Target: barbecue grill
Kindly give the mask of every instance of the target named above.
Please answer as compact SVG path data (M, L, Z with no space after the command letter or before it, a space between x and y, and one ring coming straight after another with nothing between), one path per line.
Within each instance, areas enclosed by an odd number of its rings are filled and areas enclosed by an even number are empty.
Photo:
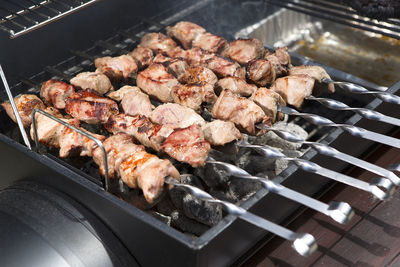
M102 178L92 163L58 159L53 151L41 148L40 154L25 147L17 127L1 109L0 114L1 165L3 172L0 210L6 219L2 220L2 229L14 222L11 218L27 222L25 226L15 222L15 226L7 237L17 241L20 237L14 234L29 225L34 231L29 235L37 241L38 236L49 235L50 247L38 242L28 243L27 248L36 246L63 258L69 263L99 264L121 266L166 264L171 265L226 265L235 263L272 238L266 231L233 215L226 215L223 219L200 236L195 238L171 227L127 202L104 190L107 179ZM79 72L93 70L93 58L107 56L115 56L127 53L137 46L141 36L148 32L165 31L165 27L181 20L192 21L203 26L209 31L231 40L239 36L257 36L256 30L262 25L275 28L280 26L272 18L285 15L281 6L306 13L316 20L316 11L323 6L328 7L330 17L323 18L361 29L398 38L399 31L396 20L381 22L356 17L349 8L322 1L303 1L299 4L289 1L261 1L252 2L232 1L171 1L155 2L107 1L27 1L32 5L15 4L10 0L2 10L6 12L0 23L0 27L4 32L0 38L4 54L0 57L14 96L24 92L37 93L42 82L52 78L68 81ZM309 133L308 140L332 146L345 153L360 158L377 148L377 143L352 136L341 128L316 126L303 118L295 116L291 120L300 125ZM240 203L240 207L269 220L284 225L289 222L305 208L301 205L260 188L254 195ZM332 186L332 181L317 174L303 171L293 162L272 181L309 196L318 197ZM321 115L335 122L358 126L389 136L397 133L398 127L377 121L368 120L351 111L334 111L314 101L308 101L301 111ZM399 113L398 105L384 102L375 95L357 95L338 88L337 93L328 96L354 107L364 107L394 117ZM298 54L292 54L293 64L323 65L333 80L353 83L375 91L383 91L385 83L375 84ZM308 149L301 158L345 174L350 164L321 155L314 149ZM95 247L92 257L104 259L102 263L83 260L86 256L77 253L79 244L84 247L83 239ZM61 234L56 233L64 228L83 238L67 239ZM52 222L52 228L38 230L40 225L39 218ZM400 82L388 87L387 92L397 94L400 88ZM274 46L274 41L263 40L266 45ZM30 44L34 44L35 53L29 53ZM43 266L43 259L35 259L37 265ZM7 258L16 259L18 252L13 253ZM42 16L44 12L52 11L54 15ZM6 93L2 91L1 100L7 99ZM230 14L222 16L217 14L225 14L228 7ZM384 30L390 22L390 32ZM55 212L49 215L46 207ZM290 31L286 27L278 31ZM95 25L100 31L91 29ZM369 26L361 25L360 20ZM91 7L81 8L93 3ZM57 22L49 23L60 18Z

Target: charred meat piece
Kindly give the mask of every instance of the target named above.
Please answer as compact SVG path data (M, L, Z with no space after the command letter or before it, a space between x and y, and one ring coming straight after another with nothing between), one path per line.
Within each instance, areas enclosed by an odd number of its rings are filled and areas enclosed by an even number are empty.
M81 156L87 156L92 157L92 150L97 146L96 142L73 130L69 128L65 128L61 135L59 142L60 148L59 154L61 158L65 158L77 154ZM81 128L81 130L90 134L94 137L101 141L105 141L106 137L98 134L91 133Z
M179 82L186 84L209 84L213 86L217 83L218 79L214 72L207 68L203 67L190 67L179 77Z
M109 132L114 133L122 132L128 134L132 136L142 144L147 147L154 149L155 151L159 151L160 145L169 135L174 129L164 125L160 125L152 122L146 117L141 115L133 116L129 116L125 114L120 114L110 117L110 118L105 126L105 127Z
M75 91L73 86L64 82L56 80L48 80L42 84L40 95L43 100L50 105L51 105L58 109L64 109L66 100L71 96L74 92Z
M288 52L288 48L286 47L281 47L277 49L276 49L274 53L274 54L278 59L281 65L287 68L290 68L291 66L291 58Z
M90 89L100 94L104 94L108 92L109 91L113 90L113 87L109 79L105 74L97 72L82 72L70 80L70 83L76 87L82 90Z
M271 84L276 78L276 74L274 66L270 61L264 59L260 59L258 60L254 60L249 62L247 66L247 78L259 86L266 86L267 84Z
M206 60L206 67L213 71L216 75L220 77L235 76L242 79L245 79L246 72L245 68L239 67L241 66L237 63L233 61L217 55L215 55L210 58Z
M179 104L190 108L196 111L199 111L202 103L203 101L203 95L202 88L201 86L193 85L182 85L180 84L173 87L171 93L174 102Z
M283 114L279 113L278 112L278 107L281 105L286 105L286 104L282 97L277 93L264 87L261 87L257 89L257 90L252 96L250 99L252 100L263 109L264 113L271 118L271 122L273 123L277 120L283 119Z
M159 106L154 109L150 117L150 120L155 123L169 127L175 129L181 128L185 128L193 124L197 124L201 126L205 124L205 120L198 114L193 110L187 107L178 104L172 103L168 103Z
M211 145L220 146L224 145L231 142L242 138L240 131L236 128L233 122L219 120L215 120L208 123L202 128L205 138Z
M242 129L247 133L254 135L256 132L255 124L262 122L266 123L272 119L266 116L261 108L252 101L246 98L240 97L236 95L229 90L223 90L217 100L212 109L212 114L214 118L233 122L240 129Z
M194 47L200 48L206 51L208 51L212 53L219 54L223 53L228 47L228 42L223 38L219 36L207 32L197 36L195 40L193 40L192 45Z
M138 115L150 116L152 109L152 105L148 95L143 93L138 87L125 85L120 89L109 94L108 97L109 97L117 101L121 101L121 106L125 114L133 116Z
M98 72L103 73L113 81L120 81L128 79L132 79L136 77L138 69L136 62L131 56L127 55L122 55L117 57L109 57L109 56L101 58L96 58L94 62Z
M67 101L65 111L73 117L90 124L106 123L109 117L119 113L118 107L117 103L110 99L99 95L90 90L85 90L74 93Z
M282 65L280 61L276 56L275 54L271 54L267 53L265 56L265 59L269 61L272 65L275 71L276 77L280 77L288 74L288 69L286 66Z
M137 78L136 84L140 88L149 95L156 98L162 102L172 102L173 100L171 93L172 88L179 83L177 79L174 76L167 72L166 68L161 64L156 64L152 63L146 70L140 72Z
M307 75L309 76L320 83L321 83L323 78L331 79L327 72L326 73L325 69L319 66L307 66L301 65L303 66L298 66L290 68L289 73L291 75ZM334 84L330 83L328 86L329 91L333 93L335 91Z
M208 153L211 147L209 142L204 140L204 136L200 126L194 124L186 128L178 129L171 133L161 146L161 150L166 153L173 158L181 162L185 162L189 164L193 167L203 166L208 155Z
M314 79L307 75L298 74L300 75L292 75L280 78L277 79L271 87L270 89L280 94L287 104L292 105L298 108L300 108L304 100L304 98L311 95L313 90L314 84Z
M193 40L194 40L200 35L204 34L206 31L205 29L198 25L190 22L185 21L181 21L171 27L167 27L167 35L179 41L185 49L190 49L192 45Z
M229 46L228 52L227 52L229 57L237 62L242 65L246 65L249 61L254 60L261 59L264 55L264 49L265 51L263 44L260 40L256 39L237 39L239 40L232 41Z
M203 66L207 66L207 61L214 57L214 54L204 50L200 48L191 48L193 49L185 50L185 52L180 51L179 53L176 52L180 50L176 49L175 54L186 60L191 67Z
M216 92L219 93L223 90L227 89L238 95L243 96L249 96L253 94L257 89L257 86L253 84L249 84L245 81L237 77L225 77L227 78L220 79L217 83L215 87Z
M169 37L161 33L148 33L141 38L141 43L140 41L139 47L144 47L149 48L154 51L152 52L166 54L177 46L176 42L174 41Z
M179 78L186 70L189 67L185 60L177 58L170 58L165 56L161 54L159 54L154 58L153 63L158 63L164 65L169 73L173 75L174 77Z
M151 63L154 57L153 52L150 48L144 47L138 47L128 54L136 61L136 62L139 69L143 69L149 66Z
M25 128L30 126L31 122L31 114L34 108L43 109L47 108L46 107L44 103L35 95L31 94L21 94L23 95L16 96L14 99L15 104L20 115L23 125ZM16 123L17 123L16 117L15 116L10 102L8 101L2 103L2 105L9 117Z

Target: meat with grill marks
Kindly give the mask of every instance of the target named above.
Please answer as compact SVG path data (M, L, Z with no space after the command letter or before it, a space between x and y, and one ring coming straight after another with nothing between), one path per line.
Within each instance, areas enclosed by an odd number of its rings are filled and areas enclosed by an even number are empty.
M140 88L149 95L163 102L172 102L173 100L171 95L171 91L174 86L179 84L178 80L174 76L167 72L166 68L161 64L157 64L153 63L146 69L140 72L139 72L136 83L139 88Z
M217 76L221 77L234 76L243 79L245 79L246 75L246 69L235 62L226 58L216 55L215 55L210 58L206 60L206 62L205 66L213 71Z
M146 116L138 115L134 116L130 116L125 114L119 114L110 117L108 121L105 125L105 128L110 132L114 134L121 132L128 134L132 136L142 144L147 147L154 149L156 151L160 151L160 144L172 133L173 129L165 125L162 125L151 122Z
M184 84L209 84L213 86L217 83L218 79L214 72L209 69L208 68L199 66L200 67L190 67L180 76L179 81L180 82Z
M70 83L76 87L82 90L90 89L100 94L104 94L108 92L113 90L113 87L109 79L105 74L97 72L82 72L70 80Z
M223 38L219 36L215 35L211 33L206 32L204 33L199 35L193 40L192 45L194 47L200 48L206 51L217 54L223 54L228 48L228 42Z
M71 156L77 155L81 156L85 156L92 157L92 150L97 146L96 142L85 136L69 128L65 127L65 129L63 130L59 140L60 148L59 154L61 158L65 158ZM101 141L103 141L107 138L105 136L92 133L86 130L81 128L81 130L91 135Z
M239 40L232 41L229 46L227 53L229 57L237 62L242 65L245 65L252 60L261 59L264 55L265 50L263 44L260 40L256 39L237 39Z
M141 39L141 41L138 47L144 47L149 48L154 51L153 52L157 53L168 54L169 51L173 49L177 46L176 42L169 37L161 33L146 33Z
M173 87L171 93L174 102L179 104L190 108L196 111L199 111L202 103L203 101L203 95L202 88L201 86L193 85L182 85L180 84Z
M101 96L90 90L85 90L74 93L66 102L66 106L65 111L73 117L90 124L106 123L109 117L119 113L118 106L116 102L108 98Z
M309 66L301 65L303 66L298 66L290 68L289 73L291 75L306 75L312 78L320 83L322 83L322 79L326 78L327 79L331 79L328 73L322 67L318 66ZM335 91L334 84L329 82L328 86L328 90L333 93Z
M194 124L186 128L176 130L172 133L167 138L160 147L162 151L166 153L173 158L181 162L185 162L189 164L193 167L197 167L205 165L205 161L211 148L209 142L204 139L204 135L200 125Z
M247 78L257 85L260 86L266 86L267 84L271 84L276 78L276 74L274 66L271 62L265 59L260 59L258 60L253 60L248 63L247 68Z
M150 120L155 123L169 127L173 129L185 128L193 124L197 124L201 126L205 125L205 120L198 114L193 110L187 107L178 104L172 103L168 103L159 106L154 109L150 116Z
M271 87L270 90L274 91L279 94L280 94L287 104L300 108L303 102L306 97L311 95L313 90L314 84L315 83L314 79L307 75L301 74L296 75L292 75L284 77L278 78Z
M264 87L261 87L257 89L257 90L251 97L250 99L254 101L257 105L261 107L266 115L271 118L271 122L274 123L275 121L283 119L283 114L278 112L278 107L281 105L286 105L286 104L282 97L277 93Z
M198 25L191 22L183 21L176 23L175 25L171 27L167 27L167 35L179 41L185 49L190 49L192 46L192 42L199 36L205 33L206 31L204 28Z
M179 173L171 163L171 162L165 159L160 159L156 156L146 152L143 146L134 144L131 137L129 135L122 133L118 133L106 139L103 143L107 153L107 160L109 171L109 177L113 178L120 177L123 182L132 188L141 188L146 199L149 203L153 203L162 193L164 185L164 179L166 176L170 176L178 180L181 179ZM98 148L93 151L93 159L100 167L100 172L104 175L105 172L104 167L103 156L100 148Z
M153 60L153 63L156 63L161 64L165 66L168 73L172 74L175 77L179 79L179 78L186 70L189 67L185 60L178 58L172 58L165 56L161 54L157 54Z
M145 47L138 47L128 54L136 61L138 67L140 70L145 68L149 66L151 63L154 57L153 51L149 48Z
M31 115L32 111L36 108L41 109L45 109L46 107L42 100L37 97L36 95L30 94L22 94L15 97L14 100L16 106L22 121L23 125L25 128L30 126L32 121L31 120ZM10 102L8 101L2 103L2 105L9 117L16 123L17 123L16 117L15 116Z
M148 95L143 93L138 87L125 85L118 90L111 93L107 96L117 101L121 101L121 106L125 114L133 116L137 115L141 115L150 116L152 109L152 105Z
M281 48L277 48L274 52L274 54L278 59L281 65L287 68L290 68L291 66L291 58L288 52L288 48L286 47L279 47Z
M210 142L211 145L220 146L224 145L233 141L238 140L242 138L240 131L236 128L233 122L219 120L215 120L207 123L202 129L206 140Z
M64 109L66 100L71 96L74 92L75 91L73 86L64 82L52 79L45 82L42 85L40 93L41 98L48 104L53 106L58 109Z
M127 55L122 55L117 57L109 57L109 56L101 58L96 58L94 62L97 69L96 71L105 74L110 80L119 82L119 81L132 79L136 77L138 71L138 67L135 60L131 56Z
M245 131L245 132L253 135L256 134L256 129L255 124L260 123L270 123L271 119L270 117L266 116L262 109L252 101L246 98L238 96L233 93L229 90L223 90L217 100L212 109L212 114L214 118L222 120L229 121L233 122L238 128Z
M238 95L243 96L249 96L253 94L257 89L257 86L253 84L249 84L244 80L237 77L228 77L221 79L216 83L215 88L215 92L219 93L223 90L227 89Z

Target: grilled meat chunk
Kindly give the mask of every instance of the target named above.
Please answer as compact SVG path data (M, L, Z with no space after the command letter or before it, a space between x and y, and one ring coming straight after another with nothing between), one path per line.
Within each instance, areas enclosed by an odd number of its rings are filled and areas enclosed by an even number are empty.
M276 76L276 77L280 77L288 74L288 68L281 64L280 59L279 61L278 57L274 54L267 53L265 56L265 59L269 61L272 65L274 69Z
M288 48L286 47L281 47L277 49L276 49L274 53L274 54L278 59L281 65L287 68L290 68L291 66L291 58L288 52Z
M284 77L278 78L271 87L270 89L280 94L287 104L292 105L298 108L300 108L304 100L304 98L311 95L313 90L315 80L308 75L300 74L298 75L292 75Z
M47 108L46 107L44 103L35 95L31 94L21 94L23 95L16 96L14 99L15 104L20 115L23 125L25 128L30 126L31 122L31 114L34 108L43 109ZM2 105L9 117L16 123L17 123L16 117L15 116L10 102L8 101L2 103Z
M73 117L90 124L106 123L109 117L112 115L118 114L119 112L117 103L110 99L99 95L90 90L85 90L78 92L74 93L67 101L65 111Z
M181 162L185 162L189 164L193 167L203 166L208 155L208 153L211 147L209 142L204 140L204 134L199 125L194 124L186 128L178 129L171 133L161 146L161 150L166 153L173 158L174 158Z
M240 131L236 128L233 122L219 120L215 120L208 123L202 128L204 134L205 140L207 140L211 145L220 146L224 145L231 142L242 138Z
M174 41L169 37L161 33L146 33L141 39L141 41L138 47L144 47L149 48L154 51L152 52L167 54L170 50L175 48L177 45L175 41Z
M177 58L173 58L167 57L161 54L156 54L158 55L154 58L153 63L158 63L164 65L166 68L168 73L172 74L174 77L179 78L186 70L189 67L185 60Z
M108 97L121 102L121 106L125 114L133 116L137 115L141 115L150 116L152 109L152 105L148 96L148 95L143 93L138 87L132 86L124 86L116 91L109 94Z
M237 77L225 77L227 78L220 79L217 83L215 87L216 92L219 93L223 90L227 89L238 95L243 96L248 96L252 95L257 89L257 86L253 84L249 84L245 81Z
M175 49L172 54L172 51L170 57L179 57L185 59L191 67L203 66L207 66L207 61L214 57L214 54L204 50L200 48L193 48L188 50L183 50Z
M181 128L185 128L193 124L197 124L201 126L205 125L205 120L198 114L193 110L187 107L178 104L172 103L168 103L159 106L155 108L150 116L150 120L155 123L169 127L175 129Z
M189 22L185 21L181 21L171 27L167 27L167 35L179 41L185 49L190 49L192 46L192 42L199 36L205 33L206 31L204 28L196 24Z
M267 84L271 84L276 78L276 74L274 66L270 61L264 59L260 59L258 60L254 60L249 62L247 66L247 78L259 86L266 86Z
M208 51L212 53L219 54L224 53L224 52L228 47L228 42L223 38L219 36L206 32L204 33L199 35L193 40L192 45L194 47L200 48L206 51Z
M213 86L217 83L218 79L216 75L209 69L204 67L198 66L200 67L190 67L180 76L179 81L180 82L186 84L209 84Z
M325 70L325 69L319 66L307 66L301 65L303 66L298 66L290 68L289 73L291 75L307 75L309 76L320 83L322 83L322 79L326 78L328 79L332 79L329 75ZM331 82L328 86L329 91L333 93L335 91L334 84L332 83Z
M223 90L217 100L212 109L212 114L214 118L233 122L240 129L242 129L247 133L254 135L256 132L255 124L261 122L268 123L271 119L267 117L261 108L252 101L250 100L236 95L229 90Z
M142 144L147 147L154 149L156 151L160 151L160 144L172 133L173 129L167 126L153 123L146 117L141 115L134 116L130 116L125 114L120 114L111 116L107 123L106 122L105 127L109 132L114 133L122 132L128 134L132 136Z
M265 50L263 44L260 40L256 39L238 39L230 43L229 48L227 52L229 57L237 62L242 65L246 65L249 61L254 60L261 59L264 55Z
M286 104L282 97L277 93L264 87L261 87L257 89L257 90L251 97L250 99L254 101L256 104L262 108L265 114L271 118L271 122L273 123L277 120L283 119L283 114L279 113L277 108L281 105L286 105Z
M61 135L59 140L60 148L59 155L62 159L73 155L78 154L81 156L87 156L92 157L92 150L97 146L96 142L69 128L65 128ZM92 135L94 137L101 141L103 141L107 138L104 136L88 132L87 130L81 128L81 130Z
M166 68L161 64L156 64L152 63L146 70L140 72L137 78L136 84L140 88L149 95L158 99L162 102L172 102L173 100L171 93L172 88L179 83L177 79L174 76L167 72Z
M150 65L152 61L154 56L153 52L150 48L144 47L138 47L128 54L136 61L139 70L146 68Z
M123 55L116 57L109 57L109 56L101 58L96 58L94 62L98 72L103 73L113 81L121 81L125 79L132 79L136 77L138 71L138 67L135 60L131 56L127 55Z
M109 79L105 74L97 72L82 72L70 80L70 83L76 87L82 90L90 89L100 94L104 94L108 92L113 90L113 87Z
M202 103L203 101L203 95L202 88L201 86L193 85L182 85L180 84L173 87L171 93L174 102L179 104L190 108L196 111L199 111Z
M71 96L74 92L75 91L73 86L64 82L56 80L48 80L42 84L40 95L43 100L50 105L51 105L58 109L64 109L66 100Z
M213 71L218 77L234 76L245 80L246 70L244 67L239 67L241 66L237 63L220 56L216 55L215 55L210 58L211 59L206 60L206 67Z

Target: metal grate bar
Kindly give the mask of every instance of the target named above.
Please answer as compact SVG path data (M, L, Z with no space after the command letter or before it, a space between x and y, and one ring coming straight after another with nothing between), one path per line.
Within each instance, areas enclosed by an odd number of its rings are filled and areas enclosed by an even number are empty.
M331 1L319 0L265 0L269 3L278 6L286 8L312 16L332 21L349 26L360 29L384 35L394 38L400 39L400 21L391 19L387 20L379 21L358 15L349 6L348 8L338 4L332 3Z
M112 44L105 41L99 40L101 41L96 42L96 46L97 45L101 47L105 48L113 52L114 53L120 53L127 54L131 51L128 51L122 48L120 48Z
M15 38L44 26L52 22L68 15L92 4L100 0L48 0L39 2L35 2L32 0L25 0L25 2L29 2L31 6L25 6L21 4L21 1L13 0L4 1L19 8L20 10L15 12L1 6L0 9L5 10L9 15L0 18L0 29L9 33L10 38ZM23 25L15 20L22 19L28 23ZM31 18L35 15L41 18L41 20ZM51 15L47 15L45 10L50 11Z

